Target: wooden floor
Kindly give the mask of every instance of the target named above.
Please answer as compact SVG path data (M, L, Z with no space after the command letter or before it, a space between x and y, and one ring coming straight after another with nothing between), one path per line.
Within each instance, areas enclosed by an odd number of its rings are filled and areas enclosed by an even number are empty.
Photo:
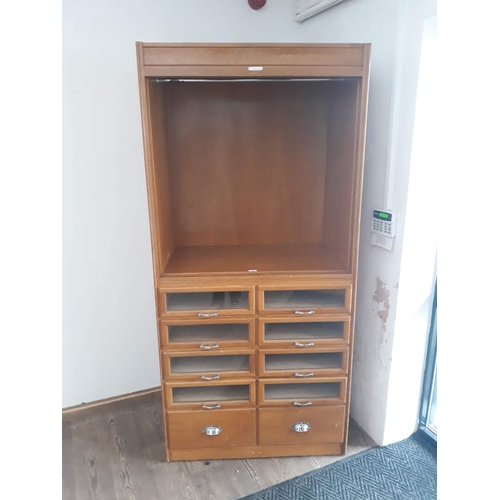
M159 500L234 500L338 460L343 457L262 458L258 459L199 461L166 463L165 459L161 398L160 391L126 400L63 414L62 435L62 500L94 499L107 500ZM351 421L348 451L348 456L376 445L355 422Z

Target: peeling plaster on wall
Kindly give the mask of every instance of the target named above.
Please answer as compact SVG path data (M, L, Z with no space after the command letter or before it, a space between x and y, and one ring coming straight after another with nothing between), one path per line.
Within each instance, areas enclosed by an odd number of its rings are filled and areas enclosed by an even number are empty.
M390 291L385 288L386 284L377 276L377 286L373 298L379 305L379 310L377 314L383 322L383 328L385 333L387 326L387 321L389 314L390 304L389 299L390 295ZM383 304L383 308L381 309L379 304Z

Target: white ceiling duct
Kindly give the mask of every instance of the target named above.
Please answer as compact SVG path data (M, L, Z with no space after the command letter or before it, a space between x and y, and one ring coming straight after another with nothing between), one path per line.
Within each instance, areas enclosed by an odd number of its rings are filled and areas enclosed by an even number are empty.
M343 1L344 0L296 0L295 19L297 22L301 22Z

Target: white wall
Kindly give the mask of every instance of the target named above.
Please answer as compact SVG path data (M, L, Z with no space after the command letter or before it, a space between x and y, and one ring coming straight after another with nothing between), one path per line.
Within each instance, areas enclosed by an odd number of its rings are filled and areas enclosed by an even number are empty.
M406 437L413 431L417 423L422 381L421 373L424 365L432 308L436 275L437 228L436 215L438 207L435 173L438 169L437 159L437 145L439 134L434 112L438 107L435 79L438 67L436 48L436 16L425 19L423 27L423 40L418 81L418 89L408 194L407 199L397 312L388 393L384 439L384 444L397 441Z
M435 269L435 242L431 233L427 246L420 243L418 237L425 236L424 228L414 216L408 229L412 236L406 246L406 261L402 268L403 243L406 232L406 215L420 54L425 17L436 13L436 3L431 0L420 2L406 0L398 2L397 38L394 48L395 65L391 89L392 94L388 158L385 171L379 166L373 175L383 175L384 189L375 189L373 184L365 177L360 252L360 268L353 371L352 414L378 444L386 444L408 437L416 428L426 341L432 305L432 281ZM392 252L371 246L369 228L371 212L374 207L396 211L399 222ZM414 194L414 205L430 202L430 190L427 194L421 187ZM370 126L376 126L376 119L372 113ZM417 170L423 165L417 164L413 168ZM431 174L427 182L433 183ZM420 251L423 258L417 259Z
M349 0L299 25L293 21L293 0L272 0L260 11L252 11L245 0L192 0L188 2L148 0L132 1L65 0L63 6L63 236L63 407L159 385L152 271L134 41L222 42L372 42L372 66L368 123L354 366L352 415L379 442L383 441L389 381L391 351L394 337L394 319L402 245L402 234L396 240L396 248L390 253L369 245L369 228L371 209L384 207L393 198L393 208L404 213L409 161L408 140L404 141L402 161L396 164L391 132L395 117L398 46L403 42L402 25L405 15L401 8L410 0ZM378 277L389 292L387 322L382 321L384 305L373 300ZM412 49L408 66L414 70L418 67L418 51ZM418 23L409 23L410 35L417 40L420 35Z

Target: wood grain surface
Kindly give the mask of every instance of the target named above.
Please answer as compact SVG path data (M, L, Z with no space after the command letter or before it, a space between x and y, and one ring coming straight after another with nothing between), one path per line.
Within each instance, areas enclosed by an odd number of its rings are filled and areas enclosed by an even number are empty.
M172 83L163 86L165 93L169 94L171 102L168 114L170 179L173 187L170 192L175 245L179 247L194 246L316 244L322 244L325 173L327 144L326 140L328 87L320 82L300 82L292 85L286 82L246 83Z
M62 436L62 500L123 500L127 499L148 500L236 500L272 485L336 461L343 457L323 456L219 460L179 462L166 463L161 396L159 391L152 394L83 409L63 415ZM348 456L369 448L375 445L356 423L351 421L350 437L347 452Z
M188 448L166 446L167 460L345 453L347 441L359 236L370 53L370 44L136 44L137 49L158 324L158 342L163 384L164 434L176 432L174 439L188 440ZM206 416L199 410L206 398L221 400L228 412L245 412L256 421L262 405L280 411L284 418L296 399L310 400L326 413L344 411L344 425L336 428L336 443L258 445L259 425L247 425L249 444L239 435L217 448L197 448L194 433L180 434L184 425ZM172 366L168 358L181 347L172 349L169 328L180 320L194 322L202 318L216 325L216 320L245 321L250 326L247 347L253 348L246 380L234 370L234 378L199 382L196 356L175 359ZM313 383L293 378L297 358L270 358L281 371L263 374L261 349L278 348L288 357L297 346L297 331L287 340L282 330L302 319L305 326L342 320L341 330L326 334L320 331L318 344L344 346L341 374L326 372ZM156 483L142 486L131 478L135 461L125 464L123 443L110 416L109 427L119 462L119 473L126 498L152 497L162 489ZM90 443L84 476L75 474L75 483L87 478L91 499L100 495L95 444ZM187 476L181 498L196 498L194 482ZM183 348L199 354L198 333ZM266 324L277 331L279 337L264 343ZM321 371L331 360L321 356L314 367ZM223 371L211 359L200 368ZM304 335L312 343L318 329L312 327ZM212 335L199 341L214 343L213 348L222 350ZM159 81L151 76L182 77ZM121 423L133 430L133 418ZM225 427L238 424L233 418L226 421ZM214 76L217 82L202 79ZM130 449L140 449L137 441Z

